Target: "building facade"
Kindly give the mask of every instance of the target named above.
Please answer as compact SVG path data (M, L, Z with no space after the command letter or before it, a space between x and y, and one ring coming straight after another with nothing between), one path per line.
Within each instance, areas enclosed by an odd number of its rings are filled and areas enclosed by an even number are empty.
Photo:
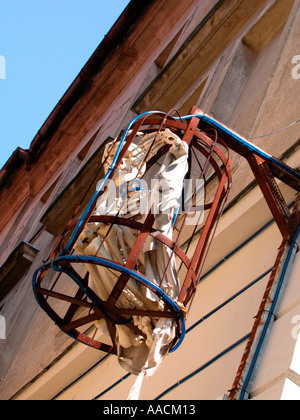
M49 399L125 400L137 377L121 369L116 357L78 343L62 332L37 304L31 286L33 275L46 259L79 203L84 207L94 192L105 141L114 137L137 115L152 110L168 112L174 108L183 116L196 106L239 133L259 147L297 171L300 163L299 115L300 77L300 0L137 0L132 0L74 81L33 140L29 150L17 149L0 172L1 194L0 244L0 322L0 399ZM299 237L294 239L275 310L270 316L269 325L264 342L256 353L256 362L244 388L237 380L270 279L283 240L276 222L246 160L237 153L232 152L232 187L207 258L198 288L186 321L187 334L180 347L166 358L153 376L144 380L139 398L147 400L201 400L234 399L269 400L300 399L300 332ZM297 212L297 191L284 183L278 183L287 207ZM245 371L253 359L253 353L246 362ZM48 282L56 282L54 273Z

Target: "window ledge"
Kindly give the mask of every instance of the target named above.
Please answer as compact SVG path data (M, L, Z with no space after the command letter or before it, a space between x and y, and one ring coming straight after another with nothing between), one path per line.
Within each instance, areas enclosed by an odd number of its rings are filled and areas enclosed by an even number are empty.
M9 256L2 266L0 268L0 302L4 297L18 282L26 273L40 251L27 242L21 242Z

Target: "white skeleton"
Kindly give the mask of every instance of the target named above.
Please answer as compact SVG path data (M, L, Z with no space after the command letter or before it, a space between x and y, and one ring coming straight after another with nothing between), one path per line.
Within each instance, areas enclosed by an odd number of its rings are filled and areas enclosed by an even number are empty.
M149 134L137 133L138 144L132 143L127 151L120 164L120 170L113 179L118 188L145 176L147 162L166 144L171 145L157 173L147 174L163 184L164 190L155 203L155 228L171 239L173 231L172 222L181 197L183 181L188 168L188 145L168 129L158 132L154 132ZM174 320L165 318L155 319L149 317L133 316L133 323L147 336L146 340L125 326L116 325L119 363L127 370L136 375L147 370L148 375L157 367L162 360L175 336L175 329ZM103 223L89 223L82 232L74 247L79 254L97 256L112 260L123 265L126 261L137 237L137 232L125 226L117 225L107 225ZM175 258L170 249L160 242L149 237L137 262L137 269L154 283L160 286L171 299L177 300L180 286L176 271ZM127 198L127 205L124 209L124 197L120 197L109 203L107 190L99 199L94 214L119 215L123 217L133 217L140 222L144 221L145 215L141 214L139 207L143 191L136 191L129 191ZM163 310L163 303L147 288L130 279L117 302L118 307L135 308L153 310ZM120 274L114 270L110 270L98 265L86 264L92 281L91 286L101 299L107 300ZM118 145L116 140L106 146L104 156L104 166L106 173L114 159ZM109 335L105 320L103 319L94 323L104 334ZM158 191L144 191L150 197ZM164 281L159 283L165 272ZM133 210L129 214L128 209Z

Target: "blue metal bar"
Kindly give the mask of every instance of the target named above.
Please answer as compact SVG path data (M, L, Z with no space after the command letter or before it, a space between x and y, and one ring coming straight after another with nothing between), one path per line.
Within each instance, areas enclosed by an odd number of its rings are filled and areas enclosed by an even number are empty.
M178 315L181 328L178 340L174 346L169 352L172 353L179 347L183 340L186 332L184 316L180 307L159 287L144 277L144 276L137 272L129 269L112 261L97 257L92 256L72 255L66 256L58 256L53 263L53 260L42 266L34 273L33 280L33 289L36 299L38 300L35 288L38 274L41 270L53 267L60 263L80 263L78 262L97 264L116 270L129 275L149 288L153 290L156 295L164 301ZM66 274L70 276L82 289L84 292L99 309L106 318L108 316L99 302L94 300L93 296L90 294L88 289L71 273L66 271ZM118 323L113 320L113 322ZM60 271L59 267L58 271Z
M264 273L239 292L235 294L232 298L229 299L221 305L220 305L214 310L209 313L203 317L186 330L186 335L192 330L203 322L207 320L207 319L232 301L247 290L265 277L272 269L271 269ZM107 354L104 358L97 362L90 368L57 394L53 399L57 398L60 395L74 384L76 383L92 370L104 361L111 354ZM126 379L129 375L127 374L108 388L92 399L95 400L99 398L119 384L122 380Z
M173 119L178 121L183 120L188 120L194 117L198 118L232 139L247 149L290 174L298 180L300 180L300 174L291 168L253 144L226 126L203 112L202 113L189 115L181 117L172 117ZM105 185L105 183L109 178L113 172L127 136L130 129L137 121L146 116L156 114L167 115L160 111L149 111L136 116L128 125L125 130L120 141L111 166L107 173L99 184L89 204L78 222L68 243L65 248L65 252L69 252L73 246L77 238L79 232L85 220L95 203L101 191Z
M128 373L114 383L108 388L93 398L92 400L96 400L100 398L102 396L108 392L123 381L127 379L130 375L131 377L131 373Z
M224 351L207 363L200 368L195 371L184 378L180 380L157 397L156 400L160 399L163 396L192 377L204 370L228 352L244 341L250 337L250 334L247 335ZM215 309L203 317L186 330L186 334L187 334L196 327L207 319L232 301L251 287L261 280L268 274L273 270L271 268L253 281L251 283ZM127 379L128 375L124 375L121 379L117 381L111 386L107 389L101 392L100 394L93 398L93 400L98 398L106 394L110 390L119 384L122 380Z
M106 182L110 177L114 170L130 128L140 119L151 114L166 114L159 111L151 111L139 115L132 120L125 130L119 144L111 166L103 179L99 184L90 202L76 226L63 254L55 259L55 263L51 262L52 268L59 262L87 262L102 265L128 274L148 287L152 288L158 296L174 310L179 316L181 327L181 333L178 341L174 347L169 351L172 352L178 348L182 341L186 332L184 320L182 312L178 305L174 302L158 287L137 272L128 269L113 262L96 257L86 256L63 256L65 252L69 252L77 239L79 233L83 226L87 217L95 203ZM248 150L272 164L288 173L296 179L300 181L300 174L291 168L253 144L221 123L204 113L199 113L178 118L172 117L175 120L187 120L196 117L205 123L214 128ZM273 310L271 309L253 360L248 373L241 395L241 399L243 399L259 353L266 334L267 329L271 320ZM236 343L214 358L209 362L186 377L160 395L157 400L174 388L192 377L246 339L250 336L248 335ZM273 303L272 308L274 309L276 305L292 251L293 246L291 246L289 252ZM246 290L267 274L270 270L245 288L223 304L206 316L210 316ZM187 330L188 332L204 320L203 318ZM76 281L75 277L72 273L66 272L69 275ZM57 267L57 272L62 270ZM98 302L93 303L98 307ZM99 308L102 312L104 308ZM44 268L43 266L37 272ZM128 378L127 374L124 378ZM108 314L104 313L105 317ZM299 233L299 227L297 234Z
M95 363L88 369L86 371L60 391L53 397L52 396L51 400L55 400L57 398L62 394L65 392L75 384L81 379L84 377L103 362L110 356L110 353L107 353L107 354Z
M134 124L140 119L146 116L156 114L161 114L166 115L160 111L151 111L143 113L137 116L129 123L124 132L120 140L117 150L110 168L104 177L99 184L93 196L80 219L77 224L67 245L66 245L65 249L63 253L69 253L77 239L79 233L82 228L86 218L89 214L91 210L96 202L100 193L105 185L106 181L108 180L115 169L117 161L119 157L125 141L129 131Z
M186 376L167 389L165 391L155 398L155 400L159 400L160 399L171 391L196 375L207 368L219 359L241 344L245 341L250 337L250 333L246 335L239 340L233 344L217 355L199 368L194 371L190 374Z
M171 117L175 120L179 121L188 120L194 117L198 118L232 139L247 149L288 173L300 181L300 174L285 164L264 151L253 144L223 124L206 114L202 112L197 114L188 115L181 117ZM114 170L118 159L129 131L134 124L140 119L149 115L157 114L166 115L166 114L160 111L149 111L136 116L128 125L125 130L120 141L111 166L107 173L99 184L91 200L77 224L68 243L65 248L64 253L69 253L75 242L85 220L95 203L106 182L110 177Z
M265 277L271 272L272 272L273 267L272 267L257 278L238 292L221 304L215 308L210 312L204 316L190 327L187 329L186 333L190 332L192 330L206 320L224 307L230 303L235 299L242 294L261 280Z
M271 307L268 313L268 316L258 343L256 348L244 383L243 384L240 399L241 400L245 399L245 394L251 378L258 358L266 337L267 332L269 328L280 294L281 290L286 274L292 255L297 238L300 233L300 226L299 226L294 236L289 249L280 278Z
M264 151L235 132L223 124L206 114L202 112L197 114L188 115L180 118L183 120L190 119L194 117L198 118L202 121L208 124L212 127L216 129L220 132L228 136L248 150L254 153L258 156L262 158L287 172L298 180L300 181L300 174L291 168L287 165L277 159ZM177 117L174 119L179 120Z

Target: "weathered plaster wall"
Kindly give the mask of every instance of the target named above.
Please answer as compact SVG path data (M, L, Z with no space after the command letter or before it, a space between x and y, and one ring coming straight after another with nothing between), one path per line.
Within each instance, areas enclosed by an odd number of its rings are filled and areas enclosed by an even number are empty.
M212 36L218 29L218 20L211 17L205 29L209 35L210 56L202 67L197 66L197 49L201 45L198 25L211 9L224 2L192 0L181 2L155 1L143 18L137 22L117 49L113 51L81 97L63 121L38 159L26 169L25 164L3 189L1 197L1 265L21 240L30 240L41 252L25 276L0 304L7 322L7 340L0 340L0 399L8 399L17 393L18 399L51 399L67 388L57 399L91 399L103 392L103 399L126 399L134 380L119 367L116 359L76 343L63 334L37 306L31 288L31 278L57 240L41 226L40 219L52 201L67 185L108 136L114 136L135 114L133 107L151 82L153 95L168 89L168 95L163 95L164 107L181 106L196 87L206 80L205 87L201 90L197 105L207 111L220 112L232 127L246 136L255 137L277 130L299 119L300 80L292 78L292 57L298 53L300 9L298 0L283 2L288 12L284 26L262 47L251 31L256 23L270 19L269 6L282 7L283 1L266 0L234 1L222 11L234 4L237 8L228 28L222 26L223 40ZM153 399L182 380L181 386L175 386L162 399L222 399L232 385L245 345L245 340L212 363L208 363L250 332L269 276L264 276L252 287L201 323L203 317L273 266L281 238L273 223L238 250L233 252L272 219L257 186L240 195L253 179L247 163L234 157L234 182L229 200L230 208L221 219L212 248L206 263L206 271L223 262L201 282L187 322L188 328L199 322L188 334L182 346L173 354L169 355L158 372L143 384L141 398ZM297 340L292 336L293 320L299 313L298 254L273 329L252 393L254 399L287 399L291 388L299 396L299 365L297 355ZM299 140L299 126L295 125L280 133L255 139L255 143L279 157ZM157 80L158 88L155 92L155 78L161 71L154 62L167 49L172 59ZM230 112L222 113L237 73L241 77ZM299 149L294 148L286 162L293 167L300 167ZM241 40L247 35L248 44L255 41L261 51L244 52ZM193 73L186 68L187 50L192 54ZM284 195L289 204L294 198L294 192L284 187ZM239 72L246 56L246 75ZM200 59L205 61L205 50L199 49ZM233 32L228 31L243 14ZM87 375L83 373L99 362Z

